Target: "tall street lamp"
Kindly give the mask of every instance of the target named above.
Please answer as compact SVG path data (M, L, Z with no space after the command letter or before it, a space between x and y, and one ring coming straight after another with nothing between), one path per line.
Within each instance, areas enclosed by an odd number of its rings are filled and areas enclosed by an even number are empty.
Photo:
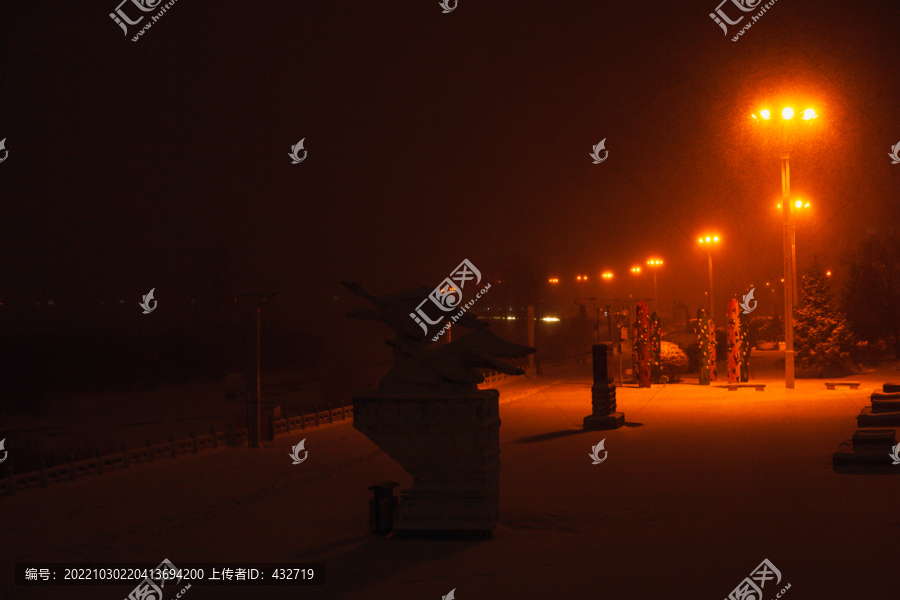
M793 309L796 293L794 258L793 227L792 211L790 209L790 156L788 146L788 127L795 115L794 109L786 106L782 111L782 136L783 146L781 158L782 190L782 207L783 223L785 290L785 370L786 388L794 390ZM754 114L753 118L757 123L767 124L771 119L771 113L767 108L760 112L761 119ZM818 116L814 109L808 108L802 112L802 119L809 124Z
M581 283L581 296L584 297L584 284L587 280L587 276L578 275L575 279Z
M653 269L654 279L654 298L655 310L659 316L658 294L657 289L657 270L663 263L663 261L658 259L651 259L647 261L647 265Z
M793 302L795 306L799 304L798 299L797 271L796 254L795 229L796 218L794 216L799 210L810 208L810 203L799 200L795 200L791 205L790 209L792 214L791 223L791 254L792 276ZM777 207L782 210L782 205L780 202Z
M699 238L700 244L708 248L707 252L709 263L709 290L710 312L710 318L715 320L713 293L713 273L712 250L712 244L719 242L720 238L714 235Z

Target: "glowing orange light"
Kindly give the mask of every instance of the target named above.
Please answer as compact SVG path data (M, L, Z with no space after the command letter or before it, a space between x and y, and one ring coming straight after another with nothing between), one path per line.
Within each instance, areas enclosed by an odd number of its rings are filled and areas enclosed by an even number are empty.
M782 116L785 120L789 120L793 118L795 113L794 114L794 110L790 107L785 107L782 112Z
M808 121L809 120L816 118L818 116L815 111L815 110L811 108L808 108L803 111L803 119Z
M760 114L761 114L762 118L766 120L770 119L770 115L771 115L770 111L767 109L763 109Z

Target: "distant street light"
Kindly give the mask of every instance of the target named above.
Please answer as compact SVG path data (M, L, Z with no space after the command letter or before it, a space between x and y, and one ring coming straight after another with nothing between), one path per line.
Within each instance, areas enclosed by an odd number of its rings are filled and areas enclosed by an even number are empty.
M584 294L584 283L588 280L587 276L578 275L576 279L581 283L581 295L583 298Z
M705 245L708 249L707 253L709 262L709 289L710 311L710 318L715 319L713 293L713 273L712 250L712 244L719 242L719 237L714 235L698 238L701 245Z
M792 107L785 107L782 111L782 138L783 146L781 160L782 186L782 206L783 224L785 288L785 338L786 343L785 362L785 370L786 388L794 389L793 311L793 307L796 302L796 283L795 250L792 213L790 205L790 157L788 145L788 126L795 113ZM802 114L802 119L809 124L818 116L813 108L806 108ZM760 113L764 123L769 121L772 114L765 108ZM751 115L757 123L762 123L755 115Z
M651 259L647 261L647 265L653 269L654 279L654 295L655 311L659 314L658 294L657 289L657 269L663 265L663 261L659 259Z

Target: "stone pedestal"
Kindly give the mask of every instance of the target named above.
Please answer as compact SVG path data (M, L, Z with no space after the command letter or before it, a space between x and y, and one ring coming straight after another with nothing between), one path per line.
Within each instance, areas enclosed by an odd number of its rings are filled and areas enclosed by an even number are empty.
M592 393L592 414L584 417L583 425L585 430L599 430L616 429L624 425L624 414L616 411L615 385L609 375L609 358L611 354L611 347L606 344L594 344L593 349L593 376L594 382L591 389Z
M833 453L833 467L835 471L863 472L872 471L889 471L900 468L900 466L894 466L891 456L893 446L897 445L895 430L891 429L856 430L852 439L852 449L843 449Z
M900 426L900 392L885 393L877 392L873 392L870 397L871 406L863 408L857 419L857 423L858 427L890 427ZM885 384L886 387L891 384Z
M482 390L472 393L455 395L420 393L370 393L354 397L354 427L365 435L413 476L413 487L403 491L398 508L394 511L393 528L396 537L430 537L485 538L495 526L499 515L499 391Z

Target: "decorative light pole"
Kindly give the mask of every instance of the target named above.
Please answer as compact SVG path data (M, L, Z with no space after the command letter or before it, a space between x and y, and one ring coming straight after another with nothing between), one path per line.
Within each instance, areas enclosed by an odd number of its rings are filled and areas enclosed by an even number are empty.
M719 242L720 238L715 235L709 236L699 238L700 244L708 248L707 252L709 264L709 291L710 313L710 318L714 318L715 313L714 311L713 288L713 272L712 249L712 244Z
M659 313L658 297L657 286L657 269L663 265L663 261L658 259L651 259L647 261L647 265L653 269L654 279L654 304L655 312Z
M792 107L785 107L781 113L783 121L782 135L783 145L781 160L782 186L782 204L784 249L785 313L785 377L787 389L794 389L793 311L793 307L796 302L795 265L795 255L792 212L790 208L790 156L788 146L788 125L796 114ZM760 112L761 120L755 114L751 115L756 122L766 124L771 120L771 113L767 108ZM802 112L802 119L809 124L818 116L814 109L808 108Z

